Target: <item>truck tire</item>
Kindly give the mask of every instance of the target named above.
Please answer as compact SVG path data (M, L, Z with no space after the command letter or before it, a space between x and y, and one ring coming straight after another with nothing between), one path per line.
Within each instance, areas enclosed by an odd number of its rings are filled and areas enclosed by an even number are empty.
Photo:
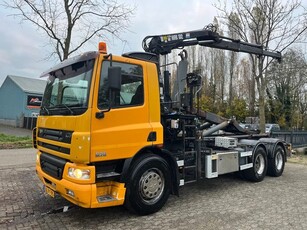
M253 161L252 159L253 165L253 167L243 171L243 174L245 178L251 181L255 182L259 182L263 180L266 175L267 171L267 155L265 149L262 147L257 147L253 156Z
M126 188L125 207L129 210L137 214L142 215L147 215L156 212L162 208L166 202L170 194L171 188L171 179L169 166L167 162L162 158L156 155L150 153L142 156L142 157L136 160L132 167L131 173L128 180L126 184Z
M277 177L281 176L284 170L285 162L285 152L282 146L278 145L275 149L273 158L269 159L268 160L268 175L275 177Z

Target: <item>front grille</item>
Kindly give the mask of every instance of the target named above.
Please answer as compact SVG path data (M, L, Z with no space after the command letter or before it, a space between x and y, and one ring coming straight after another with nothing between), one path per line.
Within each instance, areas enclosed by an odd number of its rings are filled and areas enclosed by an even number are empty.
M54 156L51 155L46 153L42 153L40 156L40 161L41 169L48 175L60 180L61 178L62 180L62 176L64 169L65 165L67 161L58 157Z
M66 154L70 154L70 149L68 148L63 147L59 146L46 143L39 141L38 144L39 146L50 149L56 151Z
M38 131L38 137L42 139L36 143L40 146L51 150L52 150L66 154L70 154L70 148L59 146L61 145L56 145L47 143L42 140L43 139L50 140L58 142L70 144L71 142L73 132L72 131L58 130L53 129L39 128Z
M39 128L38 131L38 137L50 140L57 141L65 143L71 143L72 133L73 133L72 131L58 130L51 129Z

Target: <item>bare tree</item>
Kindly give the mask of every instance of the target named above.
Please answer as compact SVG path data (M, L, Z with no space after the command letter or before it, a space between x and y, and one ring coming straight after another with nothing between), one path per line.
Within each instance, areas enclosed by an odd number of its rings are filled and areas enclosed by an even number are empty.
M225 96L226 92L226 86L225 88L226 82L226 60L225 53L223 50L217 49L209 49L209 53L211 62L210 69L210 76L209 81L212 100L214 105L213 112L215 112L221 115L225 115L225 111L226 109L224 105ZM219 21L215 17L212 24L217 28L217 32L223 36L223 32L219 29Z
M249 112L249 115L254 116L254 110L255 96L254 98L255 91L254 80L252 76L251 68L251 64L247 58L242 58L244 59L241 59L238 65L237 82L235 85L235 92L237 92L236 96L240 99L244 99L247 103Z
M283 61L279 66L274 62L268 70L267 75L269 82L267 90L270 99L269 102L270 106L269 107L271 114L271 119L277 120L279 119L283 119L287 128L291 128L302 129L304 117L306 113L305 109L306 109L305 93L307 84L307 64L305 56L299 49L288 49L286 53L283 56Z
M230 52L229 65L229 101L228 105L230 106L232 105L233 95L233 90L234 73L238 59L238 53L234 52ZM237 24L241 22L240 21L238 15L235 13L231 13L229 16L229 29L228 33L229 37L233 38L234 39L238 39L238 35L236 30L233 29L234 27L235 26L230 24L235 23Z
M307 28L300 23L300 18L298 14L298 10L300 6L300 2L296 0L286 2L279 0L233 0L233 8L229 11L224 1L224 7L221 8L222 4L215 6L221 11L221 17L227 26L232 26L234 30L238 33L241 39L247 42L253 42L262 45L264 49L273 48L273 50L283 51L285 49L300 37ZM257 84L257 89L259 96L259 106L260 128L263 133L265 129L265 91L267 83L267 80L265 76L265 71L270 63L272 61L262 57L256 57L251 54L250 59L252 64L253 74ZM228 23L232 20L230 16L231 12L237 12L241 23Z
M121 32L126 31L130 21L129 21L134 12L134 8L117 2L117 0L36 0L13 0L9 1L4 1L3 5L15 11L14 16L20 17L22 21L26 21L31 23L38 27L39 30L44 32L53 48L53 51L50 56L57 56L60 61L67 59L70 55L74 53L86 43L96 36L106 39L110 35L119 38Z

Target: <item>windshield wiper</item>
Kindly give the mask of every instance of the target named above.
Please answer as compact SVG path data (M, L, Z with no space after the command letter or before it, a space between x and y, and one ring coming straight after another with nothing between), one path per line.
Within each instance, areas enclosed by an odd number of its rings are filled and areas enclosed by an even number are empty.
M55 106L58 107L64 107L68 110L70 111L71 115L74 115L73 109L72 111L66 104L59 104Z
M67 105L71 108L78 108L82 109L87 108L87 107L88 106L83 103L79 103L75 104Z
M50 113L46 106L41 106L41 108L44 112L45 110L47 114L50 115Z

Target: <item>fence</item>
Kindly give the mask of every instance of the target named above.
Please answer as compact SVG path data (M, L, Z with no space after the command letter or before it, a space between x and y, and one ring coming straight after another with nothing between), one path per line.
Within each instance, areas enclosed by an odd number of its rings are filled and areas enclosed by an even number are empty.
M292 144L293 148L307 147L307 131L274 131L273 133L272 131L271 137L273 137L281 139L286 141L287 142Z
M24 119L23 128L30 129L32 130L36 125L37 117L24 117Z

